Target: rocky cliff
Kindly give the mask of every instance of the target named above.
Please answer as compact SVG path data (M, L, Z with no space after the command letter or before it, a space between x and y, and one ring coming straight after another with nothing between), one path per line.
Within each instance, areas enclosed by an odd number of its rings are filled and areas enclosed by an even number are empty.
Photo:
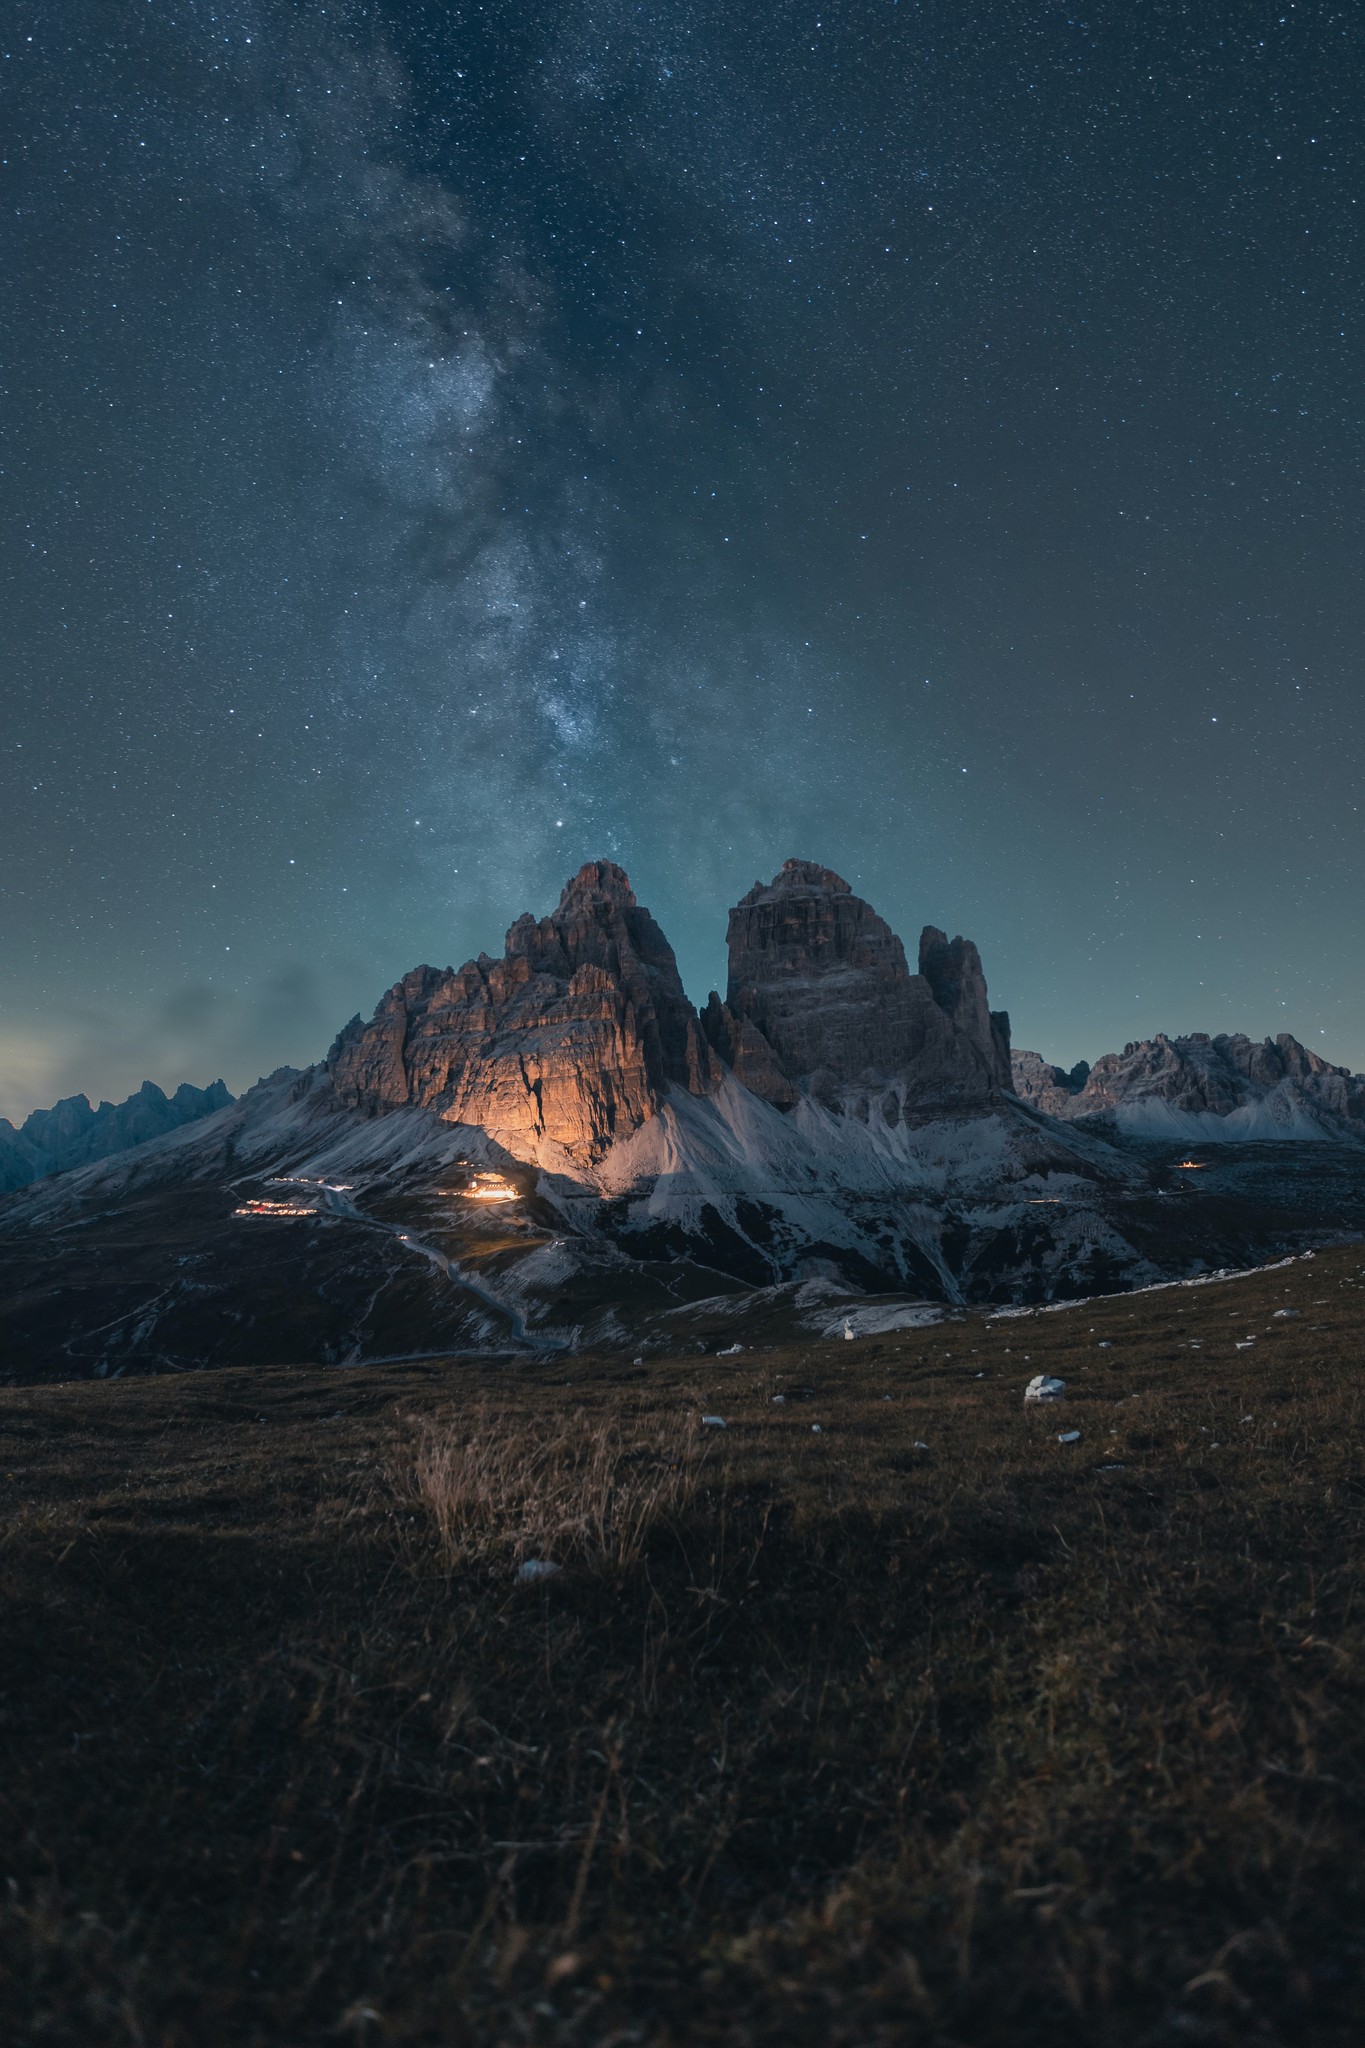
M1084 1087L1091 1070L1087 1062L1078 1062L1070 1071L1046 1062L1036 1052L1018 1049L1011 1054L1013 1086L1018 1097L1050 1115L1067 1118L1073 1114L1072 1102Z
M50 1109L33 1111L18 1130L7 1119L0 1119L0 1192L13 1191L52 1174L88 1164L163 1135L228 1105L234 1099L221 1079L204 1090L183 1083L170 1098L150 1080L120 1104L103 1101L95 1109L84 1094L63 1099Z
M481 1127L517 1156L569 1166L593 1166L619 1141L653 1117L670 1088L699 1096L715 1089L727 1073L752 1093L785 1110L813 1091L832 1103L843 1089L876 1084L898 1117L906 1106L977 1110L1009 1089L1008 1019L988 1009L979 958L972 944L927 927L921 942L919 975L910 974L899 938L840 877L809 862L789 861L770 885L757 885L731 913L729 996L713 995L701 1016L688 1004L668 942L615 863L592 862L570 881L549 918L521 917L508 933L502 959L482 955L458 970L418 967L387 993L370 1024L354 1019L332 1048L327 1067L339 1103L370 1114L416 1103L451 1121Z
M1228 1119L1227 1136L1264 1137L1305 1134L1305 1126L1325 1118L1365 1126L1365 1078L1328 1062L1286 1033L1257 1042L1242 1034L1193 1034L1173 1038L1164 1034L1125 1047L1067 1075L1028 1051L1013 1054L1014 1082L1018 1096L1051 1115L1069 1119L1098 1118L1137 1130L1146 1123L1154 1130L1173 1112L1183 1118Z
M449 1121L481 1126L519 1156L592 1164L618 1139L654 1115L669 1085L697 1092L710 1084L714 1065L695 1012L684 994L673 951L620 868L606 861L587 864L565 887L557 909L544 920L524 915L508 930L502 959L484 955L458 969L417 968L388 992L368 1026L357 1017L340 1035L327 1061L335 1094L343 1104L372 1114L411 1103L433 1108Z
M1011 1088L1008 1017L988 1009L985 981L976 945L926 926L919 943L919 973L910 973L901 940L841 876L813 863L789 859L770 883L757 883L731 912L728 931L729 977L725 1005L713 998L707 1014L709 1039L728 1059L727 1043L737 1043L762 1079L755 1091L779 1100L773 1089L780 1081L827 1098L852 1085L893 1084L901 1104L978 1108Z

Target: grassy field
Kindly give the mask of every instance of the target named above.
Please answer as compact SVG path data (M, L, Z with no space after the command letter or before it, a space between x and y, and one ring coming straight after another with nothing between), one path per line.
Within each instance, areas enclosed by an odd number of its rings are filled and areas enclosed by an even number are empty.
M1351 2044L1365 2040L1365 1253L1357 1246L1235 1281L862 1340L716 1356L242 1371L0 1392L1 2034L11 2042L180 2048L229 2043L826 2044ZM1023 1384L1042 1370L1069 1382L1064 1403L1025 1410ZM562 1570L524 1583L517 1567L537 1558Z

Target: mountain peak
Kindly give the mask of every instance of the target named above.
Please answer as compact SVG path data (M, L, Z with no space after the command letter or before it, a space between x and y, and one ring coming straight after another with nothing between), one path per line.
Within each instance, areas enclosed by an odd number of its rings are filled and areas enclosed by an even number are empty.
M502 960L482 954L457 971L418 970L388 991L370 1024L348 1026L328 1056L331 1084L342 1105L372 1114L415 1103L449 1121L486 1130L512 1154L560 1169L600 1161L613 1144L656 1116L670 1088L700 1096L716 1088L726 1067L752 1093L781 1108L794 1107L805 1090L836 1101L844 1088L875 1084L916 1105L975 1110L1009 1092L1008 1021L990 1013L976 947L928 928L919 975L910 972L901 940L841 876L814 861L792 858L730 912L728 999L712 1001L701 1019L686 998L670 944L615 861L589 861L570 879L550 916L522 915L509 928Z
M94 1109L85 1093L62 1099L51 1108L33 1111L19 1131L0 1119L0 1192L11 1191L52 1174L87 1164L162 1135L228 1105L233 1099L221 1079L204 1091L182 1083L170 1100L159 1086L149 1080L119 1104L103 1101Z
M873 1078L903 1077L912 1095L923 1101L959 1105L984 1103L1009 1090L1008 1019L988 1012L984 978L975 946L926 926L920 952L920 974L911 974L900 937L842 877L814 862L790 859L769 884L758 883L731 912L728 934L730 968L726 1008L770 1045L780 1074L822 1092Z
M635 908L637 900L627 874L617 863L608 860L586 862L564 886L558 908L563 911L593 897L604 897L624 908Z
M795 857L786 860L777 874L770 883L756 882L741 902L740 908L767 901L791 897L825 897L836 896L853 897L851 885L835 872L815 862Z
M565 887L557 909L543 920L526 913L509 928L502 960L482 954L458 970L409 976L388 992L369 1025L347 1027L328 1056L332 1085L343 1104L372 1114L413 1103L436 1110L445 1120L486 1128L517 1157L535 1156L553 1165L599 1159L614 1141L654 1116L670 1083L695 1091L705 1086L712 1069L698 1020L684 993L672 949L616 862L587 862Z
M1090 1067L1078 1066L1069 1077L1031 1052L1015 1055L1015 1091L1036 1108L1065 1119L1099 1117L1126 1129L1168 1136L1181 1130L1180 1118L1221 1119L1228 1137L1311 1137L1341 1118L1353 1123L1365 1119L1365 1078L1330 1063L1285 1032L1257 1043L1242 1033L1170 1035L1160 1031L1150 1039L1128 1042L1121 1053L1105 1054ZM1214 1127L1205 1122L1202 1135L1211 1135Z

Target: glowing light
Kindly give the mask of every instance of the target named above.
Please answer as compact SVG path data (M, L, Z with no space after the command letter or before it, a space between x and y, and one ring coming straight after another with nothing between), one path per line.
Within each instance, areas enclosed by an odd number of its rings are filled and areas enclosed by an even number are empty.
M1191 1160L1184 1160L1176 1163L1179 1170L1205 1170L1208 1162L1198 1162Z
M311 1206L261 1200L255 1200L235 1208L232 1215L239 1217L290 1217L315 1218L319 1212Z
M469 1187L462 1191L467 1199L488 1202L505 1202L519 1199L518 1190L498 1174L483 1173L474 1176Z
M329 1192L352 1192L354 1184L329 1183L323 1179L300 1176L270 1176L265 1185L285 1186L317 1187Z

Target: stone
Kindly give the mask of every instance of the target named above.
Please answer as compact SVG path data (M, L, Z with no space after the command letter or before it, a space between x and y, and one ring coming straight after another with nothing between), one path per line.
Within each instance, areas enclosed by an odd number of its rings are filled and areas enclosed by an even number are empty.
M922 931L919 948L919 973L928 983L940 1008L950 1017L959 1032L985 1053L997 1088L1012 1093L1008 1014L989 1010L985 978L976 944L959 936L949 942L945 933L931 926Z
M328 1068L336 1098L370 1115L417 1103L451 1121L482 1127L516 1156L590 1164L656 1113L670 1085L700 1094L716 1083L717 1071L706 1037L682 987L672 949L618 866L603 860L587 864L565 887L556 911L542 921L526 913L509 928L501 960L484 955L457 970L418 967L387 993L368 1026L355 1018L328 1053Z
M1365 1078L1324 1060L1287 1033L1257 1042L1242 1034L1193 1033L1175 1038L1159 1032L1153 1039L1126 1043L1122 1052L1104 1055L1088 1069L1078 1065L1069 1076L1031 1052L1017 1051L1012 1058L1014 1086L1021 1099L1048 1114L1067 1119L1096 1117L1112 1121L1117 1111L1145 1103L1158 1103L1179 1111L1223 1117L1263 1102L1277 1122L1288 1124L1298 1109L1365 1124Z
M768 1041L747 1019L737 1015L713 990L700 1019L703 1032L712 1050L732 1071L736 1080L750 1091L781 1109L790 1109L799 1100L799 1090L783 1072Z
M657 1114L670 1089L708 1094L725 1075L778 1109L791 1110L807 1092L837 1108L898 1123L906 1108L980 1109L1009 1089L1008 1019L989 1011L977 948L929 927L920 946L926 972L910 974L900 940L842 878L810 862L788 861L771 885L758 884L731 914L729 994L713 993L700 1016L686 1000L671 948L618 865L590 862L566 886L557 909L544 920L525 914L508 930L502 959L482 955L458 970L417 967L386 994L369 1024L354 1018L332 1047L327 1064L332 1090L341 1104L369 1115L418 1104L453 1122L480 1127L515 1156L571 1169L600 1162L612 1145ZM849 1101L849 1087L872 1087Z
M1008 1056L1009 1018L989 1011L977 947L927 926L920 943L920 973L911 974L900 939L841 876L812 862L790 859L769 884L758 882L729 914L729 977L724 1012L748 1025L768 1049L774 1068L800 1091L841 1107L848 1088L895 1081L894 1107L980 1107L1012 1089ZM751 1039L747 1056L767 1074L767 1057Z
M1021 1100L1049 1115L1066 1117L1072 1114L1071 1102L1080 1093L1090 1072L1089 1064L1082 1062L1069 1071L1046 1062L1035 1052L1020 1049L1011 1055L1012 1079L1015 1092Z

